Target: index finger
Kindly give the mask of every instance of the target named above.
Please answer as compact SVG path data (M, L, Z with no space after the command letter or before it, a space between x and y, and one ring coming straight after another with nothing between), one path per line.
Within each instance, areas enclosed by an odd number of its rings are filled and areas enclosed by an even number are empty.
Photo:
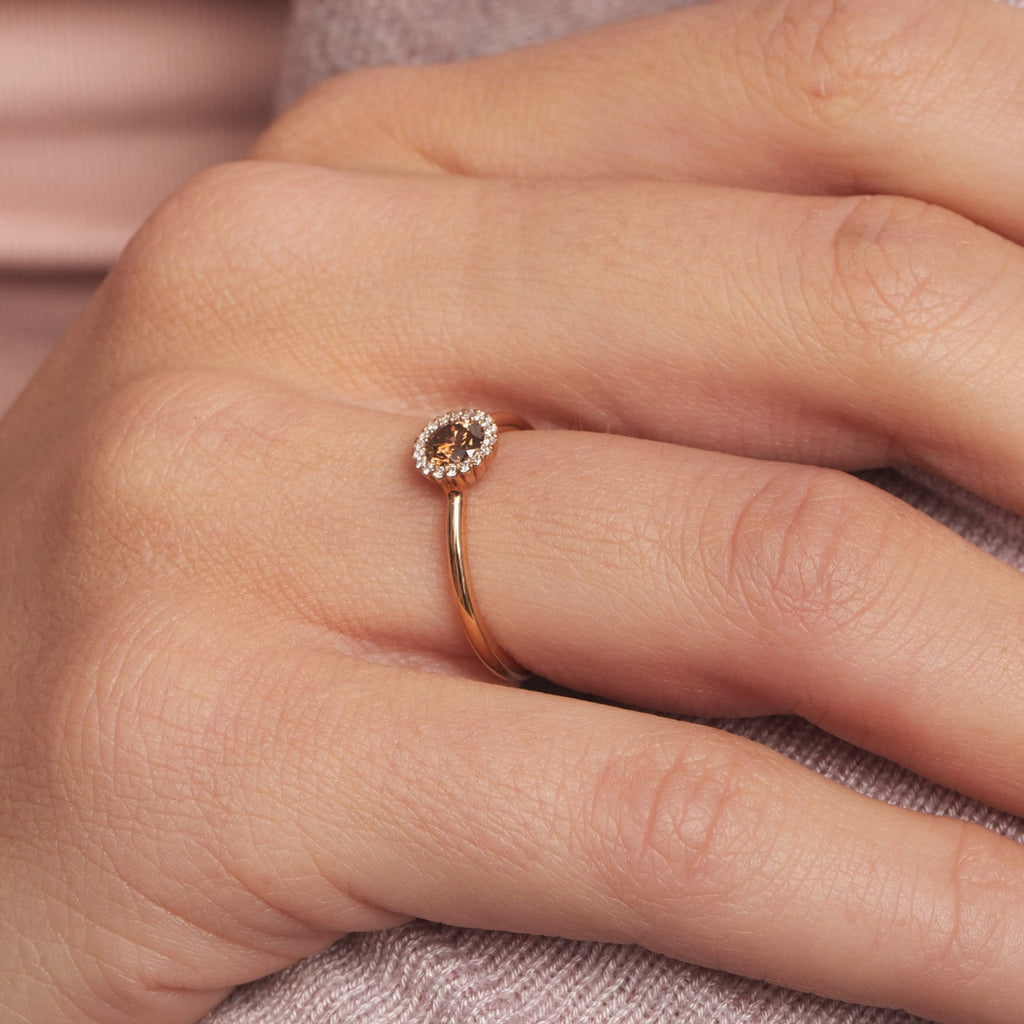
M531 177L654 176L798 193L892 193L933 201L1017 239L1024 238L1024 210L1019 190L1024 94L1019 87L1024 15L992 0L841 0L723 0L496 57L431 68L374 70L335 78L310 94L268 132L255 151L261 157L357 168L448 171L473 175Z

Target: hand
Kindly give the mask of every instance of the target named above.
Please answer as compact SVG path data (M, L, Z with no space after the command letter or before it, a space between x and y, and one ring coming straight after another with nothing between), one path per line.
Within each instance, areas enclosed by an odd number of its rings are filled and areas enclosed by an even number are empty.
M1022 511L1019 416L1023 210L1013 205L1022 100L975 59L1022 52L1024 17L991 4L744 2L675 14L464 67L356 74L317 91L267 135L255 161L204 175L159 210L0 429L0 650L7 668L0 725L0 950L18 969L0 981L0 1000L19 1021L193 1021L236 984L274 970L349 931L386 927L415 915L465 925L642 943L675 956L847 999L903 1007L944 1022L1017 1024L1024 987L1024 850L983 829L870 802L740 738L638 712L492 685L469 651L445 589L442 493L414 472L408 451L427 419L451 406L514 410L548 430L504 436L494 468L469 494L473 579L488 626L521 663L560 684L658 710L726 715L788 710L1001 808L1023 812L1021 576L886 495L836 470L911 458ZM915 197L842 197L869 190Z

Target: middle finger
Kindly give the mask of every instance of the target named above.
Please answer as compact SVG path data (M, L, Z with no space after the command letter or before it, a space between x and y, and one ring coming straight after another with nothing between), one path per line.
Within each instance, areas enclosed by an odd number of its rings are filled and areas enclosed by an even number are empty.
M912 460L1016 510L1024 510L1024 428L1016 411L1024 386L1024 254L1017 246L948 212L909 200L886 198L808 198L664 183L614 182L553 184L373 177L255 165L217 172L156 216L107 286L106 301L116 300L119 282L148 277L171 321L155 335L141 308L125 304L114 339L125 375L150 362L156 345L162 362L194 361L230 368L241 365L317 391L398 411L445 405L454 394L493 407L512 407L549 424L612 431L718 450L854 469ZM148 244L172 236L166 218L187 218L184 249ZM230 340L215 352L203 340L215 330Z

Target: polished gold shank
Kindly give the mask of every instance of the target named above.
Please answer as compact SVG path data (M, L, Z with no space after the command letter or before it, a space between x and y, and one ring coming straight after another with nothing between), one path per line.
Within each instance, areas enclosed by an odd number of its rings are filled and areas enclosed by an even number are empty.
M466 489L469 483L478 480L493 459L497 445L495 440L467 472L436 478L447 493L446 535L450 584L464 630L474 651L485 666L500 679L512 682L521 682L533 676L496 642L486 628L479 614L469 574L465 525ZM497 434L510 430L529 430L533 427L525 420L508 412L487 416L497 428ZM416 466L429 475L422 464L423 438L429 433L427 429L417 444Z

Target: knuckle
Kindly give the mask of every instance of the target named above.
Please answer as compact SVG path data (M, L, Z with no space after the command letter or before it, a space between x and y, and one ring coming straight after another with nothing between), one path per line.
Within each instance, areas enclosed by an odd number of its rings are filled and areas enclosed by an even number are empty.
M371 67L349 71L328 79L301 96L258 139L251 153L259 159L309 163L363 170L371 168L378 170L414 167L421 170L437 169L435 165L411 143L414 125L404 123L410 116L414 123L426 82L439 72L435 69L412 67Z
M409 339L414 316L405 303L381 303L391 287L395 264L407 259L407 243L418 230L433 231L434 219L411 199L408 183L375 175L329 171L316 167L252 162L219 167L200 175L168 199L136 234L104 286L96 310L97 362L110 367L112 378L123 381L160 367L183 367L201 360L203 366L221 368L285 365L320 384L328 367L341 385L365 379L381 358L400 364L389 348L393 333ZM339 347L336 338L346 335L353 344Z
M642 747L623 748L602 765L595 784L589 821L593 822L596 847L589 852L615 898L641 919L653 925L662 914L678 914L681 905L696 913L704 902L718 901L744 885L753 869L752 847L763 840L763 807L755 797L735 752L716 740L703 745L700 750L680 749L677 735L647 736Z
M896 5L883 0L766 0L759 13L768 23L760 65L768 75L768 97L774 105L810 127L849 131L851 118L871 105L896 110L927 88L935 70L948 56L949 12L929 0L910 0Z
M132 524L141 524L164 518L159 512L163 501L162 484L168 470L156 453L163 438L167 403L175 401L180 387L179 376L158 374L134 382L120 389L99 405L80 435L77 455L71 473L67 506L76 525L95 537L104 533L109 537L125 539L126 531L132 532ZM77 544L78 550L93 550L95 543Z
M308 272L311 241L306 237L322 189L309 179L324 172L241 162L208 169L178 188L147 220L131 240L102 289L104 328L100 335L117 365L138 370L157 361L177 360L201 344L209 357L243 343L244 329L259 327L253 311L266 309L269 296L279 295L280 281L297 262Z
M868 485L832 470L795 466L775 470L754 493L748 493L721 516L730 528L707 539L723 547L721 571L730 608L724 610L747 624L752 620L788 636L794 631L822 642L869 622L882 594L888 594L899 576L897 566L904 539L899 538L891 503Z
M1009 927L1024 899L1024 889L1016 871L1007 867L1004 860L993 855L991 836L979 830L978 826L961 823L959 840L954 847L949 863L947 909L945 913L933 914L930 920L932 944L927 950L927 960L938 974L966 988L981 984L1003 963L1010 940Z
M954 351L962 371L969 369L970 336L982 337L986 332L968 330L986 316L994 280L1000 276L1004 255L987 246L982 230L947 210L922 202L904 198L875 196L854 198L841 204L839 221L829 228L827 245L832 254L824 263L830 270L823 318L833 324L836 318L848 325L847 334L859 344L851 351L856 363L876 375L879 370L911 383ZM943 344L942 339L956 334L956 345Z
M192 264L231 249L239 231L247 230L256 218L260 205L266 206L265 194L269 173L262 165L248 163L223 164L205 170L178 187L150 216L129 243L116 269L130 279L144 278L155 285L180 284L183 277L190 278Z
M262 512L281 497L281 481L304 477L318 465L310 451L311 425L317 415L306 400L274 385L218 371L166 370L132 381L102 403L82 428L64 486L59 534L62 538L60 563L73 587L103 594L117 610L182 585L205 593L224 572L233 572L236 593L249 586L274 586L268 551L279 552L290 542L290 528L270 528Z
M258 139L254 147L254 155L264 159L296 159L313 151L329 136L336 136L339 129L359 132L378 119L382 96L388 95L395 76L401 74L401 69L389 67L371 67L350 70L331 76L303 93L282 113L277 117Z
M88 556L101 549L107 557L120 552L119 561L145 562L152 570L157 559L177 551L184 532L195 530L199 492L208 493L212 470L224 461L216 453L235 437L248 436L246 401L249 388L229 376L212 372L164 370L133 380L103 401L81 431L68 485L67 516L77 538L69 547ZM233 441L236 450L243 441Z

